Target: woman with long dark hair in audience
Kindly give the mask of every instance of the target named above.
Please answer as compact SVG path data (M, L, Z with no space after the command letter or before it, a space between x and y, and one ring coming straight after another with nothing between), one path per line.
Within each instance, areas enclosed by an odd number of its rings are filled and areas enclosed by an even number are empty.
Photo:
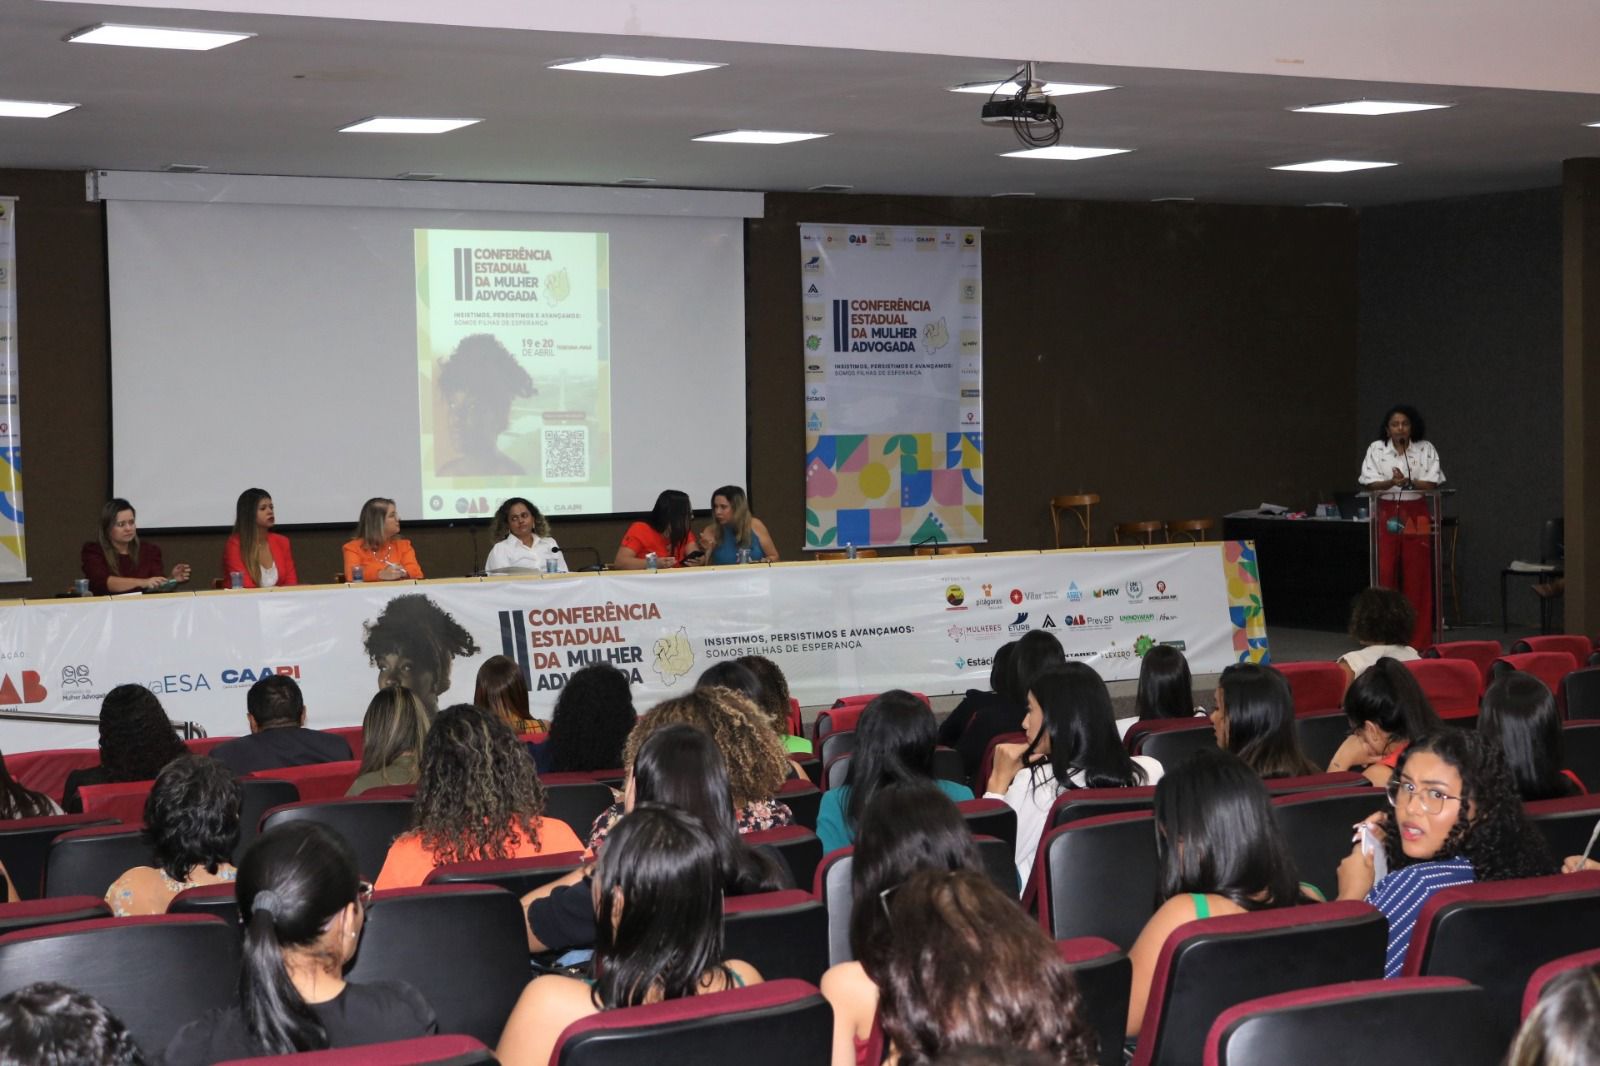
M955 802L974 798L971 790L964 785L936 778L931 767L938 729L931 709L921 699L903 690L891 690L874 698L861 713L856 728L857 747L851 755L844 786L824 792L819 809L816 832L825 853L851 845L864 812L878 792L891 786L918 783L934 786Z
M541 729L531 714L528 688L521 669L515 661L504 655L496 655L486 659L477 672L473 704L498 718L519 736L537 732Z
M769 658L759 655L749 655L733 661L750 671L760 683L761 693L758 703L789 754L811 754L814 748L810 740L790 733L791 695L786 678L779 666Z
M1084 663L1072 662L1034 678L1028 694L1028 712L1023 724L1027 742L997 744L985 798L1002 799L1018 813L1015 859L1019 883L1027 883L1052 805L1062 791L1081 788L1120 788L1155 784L1163 774L1160 762L1147 756L1130 756L1117 736L1110 694L1100 675Z
M1540 833L1528 820L1497 743L1476 731L1449 729L1415 738L1402 755L1387 789L1391 809L1375 814L1364 823L1379 837L1387 858L1388 874L1374 885L1374 861L1357 842L1339 868L1339 899L1363 900L1382 911L1390 924L1384 976L1399 976L1418 914L1427 897L1452 885L1554 874L1559 870Z
M389 498L373 497L363 504L352 539L342 545L344 578L347 582L355 580L355 569L360 567L363 581L386 581L412 579L422 579L424 575L410 540L399 536L401 526L395 501Z
M1148 651L1141 662L1136 695L1136 717L1116 720L1118 735L1124 736L1135 721L1205 717L1208 713L1195 706L1190 668L1182 650L1168 645L1157 645Z
M991 658L988 689L968 689L960 702L940 724L938 742L941 746L958 748L961 738L980 712L1005 699L1004 693L1016 642L1012 640L996 650Z
M147 1060L124 1024L103 1005L90 996L53 982L39 982L16 989L0 999L0 1066L146 1066Z
M165 1052L166 1066L200 1066L224 1060L349 1047L435 1034L438 1020L418 991L402 981L380 981L362 984L345 982L342 971L357 951L372 887L360 881L353 851L340 834L315 822L294 822L266 831L249 847L240 865L236 891L244 932L238 1006L212 1012L179 1030Z
M647 569L649 555L655 555L657 568L668 568L678 565L697 565L703 558L703 551L697 547L697 539L691 527L693 512L689 496L680 490L668 489L659 494L648 520L633 522L625 532L613 563L615 569Z
M1496 679L1484 693L1477 725L1477 731L1498 741L1517 791L1524 802L1568 797L1586 792L1581 780L1565 767L1564 738L1560 714L1549 688L1536 677L1521 671L1512 671Z
M145 803L143 836L159 866L137 866L123 873L107 890L105 900L117 917L164 913L173 896L191 887L235 881L235 869L230 861L239 836L242 787L225 765L205 756L186 755L170 762L159 774Z
M363 751L358 775L347 792L347 796L357 796L373 788L417 783L420 775L419 760L430 725L426 709L420 700L403 686L381 688L369 702L363 721Z
M411 829L392 843L377 881L379 889L419 886L435 866L458 862L519 857L583 850L573 830L560 820L545 817L545 792L532 762L506 724L473 706L461 704L440 713L424 743Z
M1211 715L1218 746L1238 756L1262 778L1284 777L1316 774L1322 771L1306 757L1300 745L1295 725L1292 691L1283 675L1271 667L1253 663L1236 663L1223 669L1215 694L1215 709Z
M1032 630L1014 642L1003 690L997 692L1002 698L980 709L962 733L956 747L961 756L966 779L980 785L976 776L990 743L998 736L1019 731L1027 711L1026 696L1034 678L1047 671L1058 668L1067 661L1059 640L1048 630Z
M921 870L984 870L972 833L952 801L927 783L917 782L882 789L865 811L852 858L852 903L849 932L853 961L835 964L824 976L820 987L833 1008L835 1021L833 1063L837 1066L856 1063L858 1050L866 1047L878 1010L879 987L867 967L869 960L875 967L889 947L888 917L879 900Z
M179 739L158 698L143 685L125 684L113 688L102 701L98 724L100 761L99 765L69 772L64 785L63 809L69 813L79 813L83 810L77 790L86 785L153 780L167 763L187 753L187 749Z
M80 555L81 567L92 594L104 596L137 591L153 592L165 590L190 579L191 567L184 563L175 564L169 575L165 570L161 551L154 543L139 540L135 509L126 499L114 498L103 506L100 517L98 539L83 544Z
M1329 772L1360 771L1372 784L1382 787L1388 783L1401 754L1412 738L1445 728L1412 673L1397 659L1385 657L1365 668L1348 686L1343 697L1343 709L1351 727L1350 734L1333 756L1328 767Z
M298 583L289 538L274 532L275 510L270 494L259 488L249 488L238 497L234 527L224 546L221 575L225 583L237 572L245 588L291 586Z
M60 806L48 795L28 788L13 778L4 764L4 756L0 753L0 820L41 817L62 814Z
M723 868L717 843L698 817L659 804L639 804L616 826L600 856L594 875L595 977L593 983L555 974L539 977L527 986L509 1017L495 1053L505 1066L545 1066L562 1031L571 1023L604 1011L706 994L760 983L763 977L745 961L723 959Z
M562 687L552 713L550 733L547 743L550 770L558 772L584 772L614 770L623 765L623 748L638 717L634 708L628 678L610 663L591 663L573 673Z
M1132 975L1127 1034L1136 1037L1142 1024L1160 951L1171 932L1185 923L1215 915L1234 914L1293 905L1309 899L1322 899L1315 888L1298 882L1293 861L1272 812L1270 798L1260 777L1236 756L1203 749L1166 773L1156 788L1154 808L1161 905L1145 925L1129 953Z
M786 872L765 854L754 851L741 841L735 820L726 767L712 739L695 727L675 723L652 733L641 747L627 776L624 793L624 811L630 812L640 803L660 803L699 817L716 845L726 895L744 895L794 887ZM556 951L593 945L595 937L590 868L584 868L523 896L531 951Z

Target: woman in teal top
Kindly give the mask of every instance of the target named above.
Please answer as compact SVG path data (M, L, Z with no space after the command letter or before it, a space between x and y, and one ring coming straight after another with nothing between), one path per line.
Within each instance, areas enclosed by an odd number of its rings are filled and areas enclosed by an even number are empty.
M967 786L935 778L931 762L937 739L937 726L931 709L920 699L904 690L892 690L875 697L862 712L856 726L857 747L851 755L845 785L825 792L820 805L816 832L825 853L853 844L862 816L875 796L887 786L930 782L955 802L974 798Z
M702 549L707 552L707 561L712 564L724 565L738 563L740 550L749 551L749 561L776 562L780 558L764 523L750 513L746 495L739 486L727 485L715 490L712 499L712 514L715 522L703 529L700 536Z

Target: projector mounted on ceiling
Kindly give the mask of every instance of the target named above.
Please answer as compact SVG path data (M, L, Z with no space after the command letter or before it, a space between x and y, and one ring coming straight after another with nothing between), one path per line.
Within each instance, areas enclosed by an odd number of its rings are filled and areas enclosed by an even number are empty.
M1035 77L1034 64L1030 61L999 87L982 106L981 119L985 124L1010 127L1023 145L1030 148L1054 146L1059 140L1063 123L1057 109L1045 93L1044 83ZM1005 92L1014 83L1017 87L1015 92Z

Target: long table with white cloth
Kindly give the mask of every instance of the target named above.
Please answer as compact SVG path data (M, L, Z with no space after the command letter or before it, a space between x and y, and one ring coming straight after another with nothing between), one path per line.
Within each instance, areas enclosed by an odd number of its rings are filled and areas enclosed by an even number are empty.
M94 716L109 689L132 681L152 688L174 721L192 721L214 736L238 733L245 728L245 691L260 677L278 672L294 677L304 692L310 725L324 727L359 724L378 679L363 637L394 597L423 595L470 633L479 650L452 662L439 706L471 700L477 666L490 655L507 654L525 668L535 715L548 717L565 678L589 662L610 662L629 676L638 708L689 689L704 668L724 659L759 653L777 661L802 705L828 705L838 696L901 687L936 695L986 687L993 654L1003 644L1037 628L1055 633L1071 659L1087 662L1109 681L1136 678L1143 653L1159 643L1182 647L1196 673L1267 657L1267 639L1252 546L1238 541L1192 545L784 563L673 570L399 582L0 603L0 712ZM0 748L7 752L93 745L92 729L80 720L0 720Z

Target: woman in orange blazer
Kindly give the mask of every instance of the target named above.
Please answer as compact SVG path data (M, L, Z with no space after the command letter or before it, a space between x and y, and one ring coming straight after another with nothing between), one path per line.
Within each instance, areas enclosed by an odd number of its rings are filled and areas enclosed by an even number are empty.
M354 568L360 566L363 571L362 579L367 581L382 580L420 579L424 576L409 540L399 537L400 525L394 500L386 498L371 498L363 505L354 534L354 538L343 545L344 577L347 582L354 580Z
M225 544L222 562L222 577L226 583L233 572L241 573L243 586L247 588L292 586L298 583L289 542L286 537L272 531L275 515L272 498L264 489L250 488L240 495L236 507L236 518L233 531Z

